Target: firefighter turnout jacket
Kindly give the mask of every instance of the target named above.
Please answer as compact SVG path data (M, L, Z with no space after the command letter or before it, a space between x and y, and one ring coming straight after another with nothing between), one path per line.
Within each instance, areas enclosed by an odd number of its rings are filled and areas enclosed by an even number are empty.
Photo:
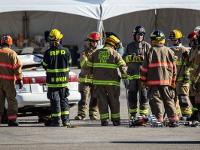
M175 85L177 71L176 66L176 59L173 51L169 48L165 46L161 47L152 47L149 52L147 56L148 57L145 57L143 65L141 68L141 80L143 81L149 86L165 85L174 87Z
M190 69L188 65L189 63L189 49L188 49L181 44L178 46L173 46L170 48L174 51L176 58L177 74L177 79L176 79L179 84L180 82L183 86L187 86L189 85L190 77Z
M93 53L91 58L89 59L88 64L92 69L93 78L92 83L95 85L107 85L116 86L120 86L120 80L122 77L122 79L127 77L126 70L126 64L118 52L110 47L106 46L105 46L101 49L97 50ZM121 73L121 78L118 73L118 72L117 68L119 68Z
M127 45L127 48L124 54L124 56L123 56L126 63L128 67L127 74L128 72L128 79L131 80L136 80L140 79L140 67L142 64L144 60L144 56L145 54L150 48L151 47L150 44L144 41L140 42L139 43L134 41ZM131 90L131 87L130 88Z
M0 79L3 80L14 80L12 81L19 79L23 80L22 79L22 66L21 62L18 58L16 52L7 47L0 49L0 68L1 66L0 73Z
M49 88L60 88L67 87L67 86L69 79L69 67L71 64L71 57L70 53L68 49L63 47L61 45L57 47L53 47L49 49L45 52L42 64L44 68L46 71L47 75L46 79L47 85Z
M79 75L79 83L92 83L92 76L89 71L88 61L90 58L93 52L94 54L95 50L87 48L88 49L86 49L81 53L80 60L81 71Z

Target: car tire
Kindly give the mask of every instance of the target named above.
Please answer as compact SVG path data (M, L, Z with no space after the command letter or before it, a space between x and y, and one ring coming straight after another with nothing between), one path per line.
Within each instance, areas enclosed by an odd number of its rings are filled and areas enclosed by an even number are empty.
M47 121L49 117L47 116L38 116L38 123L43 123Z

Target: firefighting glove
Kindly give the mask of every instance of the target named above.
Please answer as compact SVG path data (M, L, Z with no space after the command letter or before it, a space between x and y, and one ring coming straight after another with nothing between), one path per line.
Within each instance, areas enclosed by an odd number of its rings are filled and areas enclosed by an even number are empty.
M16 80L16 84L19 85L19 89L22 89L23 87L23 81L21 79L17 79L19 80Z

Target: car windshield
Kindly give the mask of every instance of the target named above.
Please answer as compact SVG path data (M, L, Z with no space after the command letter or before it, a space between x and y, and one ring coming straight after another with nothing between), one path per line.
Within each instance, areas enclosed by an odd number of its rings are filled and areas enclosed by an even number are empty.
M18 55L18 56L21 61L23 66L22 67L23 71L38 70L43 70L41 63L42 63L43 55L39 54L26 54L24 55Z

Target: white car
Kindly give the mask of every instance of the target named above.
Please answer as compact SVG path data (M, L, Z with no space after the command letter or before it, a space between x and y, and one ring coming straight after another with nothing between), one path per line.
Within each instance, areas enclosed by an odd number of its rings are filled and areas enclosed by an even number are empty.
M35 115L37 116L41 119L49 113L50 103L49 99L47 99L46 73L42 66L41 67L42 55L40 54L29 54L27 55L19 55L20 60L22 61L23 67L23 84L24 84L22 89L19 89L19 87L17 84L16 87L17 94L16 98L18 102L18 112L19 112L18 116L22 116ZM69 91L69 95L68 97L70 106L77 104L81 97L79 92L78 91L78 78L77 74L71 71L69 73L69 87L68 85Z

